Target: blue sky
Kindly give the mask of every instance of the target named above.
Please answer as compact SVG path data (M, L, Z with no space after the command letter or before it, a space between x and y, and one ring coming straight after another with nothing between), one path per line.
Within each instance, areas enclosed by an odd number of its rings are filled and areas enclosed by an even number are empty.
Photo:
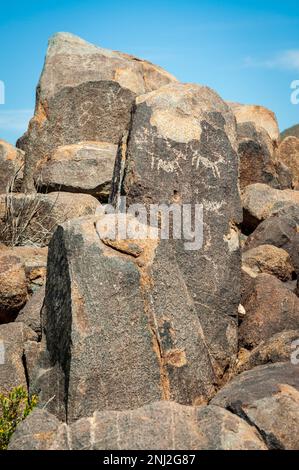
M134 54L161 65L182 81L206 84L213 88L226 100L265 105L273 110L277 115L281 130L299 122L299 105L292 105L290 99L290 85L293 80L299 80L299 2L291 1L195 1L127 1L76 0L68 1L40 0L31 2L21 1L1 2L0 19L0 81L5 82L5 104L0 104L0 137L13 143L24 132L34 107L35 89L43 64L48 37L58 31L68 31L100 46Z

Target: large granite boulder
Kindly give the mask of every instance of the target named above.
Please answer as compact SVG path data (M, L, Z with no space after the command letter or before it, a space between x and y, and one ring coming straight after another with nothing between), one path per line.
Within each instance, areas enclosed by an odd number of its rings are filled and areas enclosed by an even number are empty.
M71 423L81 417L88 416L96 410L121 410L134 408L161 399L171 399L183 404L198 404L207 401L215 391L216 375L195 305L170 246L162 243L156 238L128 241L105 238L98 230L97 219L89 217L71 221L57 228L49 245L48 267L44 307L42 316L43 336L46 342L50 366L41 364L41 371L35 374L43 397L58 396L58 384L64 384L65 396L56 400L54 413ZM47 379L52 372L57 379Z
M240 416L258 429L269 449L287 449L298 450L299 446L298 434L299 416L299 366L284 362L271 365L259 366L250 371L244 372L235 378L218 393L211 403L225 408Z
M246 230L253 231L257 226L261 222L283 208L294 205L299 206L299 191L294 191L289 189L281 190L273 188L265 184L257 183L256 184L252 184L243 189L242 194L242 201L244 217L243 224Z
M95 412L91 417L82 419L68 426L60 422L51 414L44 410L35 410L17 428L9 444L9 450L153 450L267 450L266 446L256 429L237 416L217 406L189 407L172 402L156 402L138 409L117 412L111 411Z
M37 89L37 97L34 117L30 122L27 133L16 144L26 152L25 176L24 189L33 189L33 175L37 164L47 158L52 151L59 146L73 144L83 141L101 141L117 144L124 131L128 127L133 102L136 96L154 90L176 79L162 69L147 62L128 55L100 48L86 42L80 38L67 33L57 33L50 39L44 66Z
M106 142L82 142L77 144L62 146L57 148L44 164L39 167L36 172L35 184L39 191L43 192L58 191L63 191L90 194L98 198L102 201L107 201L109 195L113 173L114 164L117 150L117 146Z
M23 176L24 158L24 152L21 150L16 148L10 144L0 139L0 194L9 191L14 191L20 189L21 184Z
M127 207L138 202L150 209L150 205L169 205L174 204L180 209L184 205L193 211L190 217L197 236L202 226L203 244L187 243L182 238L191 239L187 229L188 221L184 220L184 233L180 240L170 236L174 240L165 240L164 243L173 246L176 260L198 316L210 354L221 375L230 363L235 352L237 310L239 302L240 268L240 255L237 225L241 220L241 209L238 188L238 158L236 150L236 129L234 117L230 109L215 92L208 88L191 84L170 84L156 91L137 98L128 138L123 140L119 150L115 169L112 192L110 200L117 206L122 197L126 197ZM203 224L195 218L196 205L203 204Z
M246 313L239 329L239 341L241 346L251 349L257 346L264 340L279 332L286 330L299 329L299 298L287 288L282 282L272 275L266 274L260 274L255 278L251 291L243 303Z
M252 277L256 277L259 273L267 273L275 276L282 281L290 281L295 275L295 269L291 261L290 255L283 249L272 245L264 244L247 250L242 253L242 268L249 273Z
M0 392L5 394L11 391L12 388L21 385L27 388L27 373L24 361L24 349L26 341L37 341L37 334L27 326L22 323L8 323L10 324L0 325Z
M279 128L275 114L270 110L262 106L256 105L249 105L237 103L229 102L229 106L231 107L233 111L238 124L249 122L253 122L257 126L263 128L269 135L275 146L279 140L280 136Z

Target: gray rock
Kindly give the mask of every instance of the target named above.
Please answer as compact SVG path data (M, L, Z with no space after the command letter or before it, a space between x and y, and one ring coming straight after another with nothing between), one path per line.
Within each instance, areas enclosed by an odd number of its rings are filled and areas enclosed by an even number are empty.
M299 420L298 410L299 388L299 366L292 365L291 363L277 363L272 365L259 366L250 371L244 372L235 378L220 391L212 401L212 404L223 407L235 413L257 428L270 449L299 449L298 432L297 432Z
M44 300L45 292L45 288L46 287L42 286L35 292L26 304L24 308L20 311L15 321L18 322L22 322L28 326L39 335L41 335L41 312Z
M26 372L23 360L24 354L24 349L26 341L37 341L37 334L25 325L21 323L8 323L10 324L0 325L0 393L8 393L14 387L23 385L26 389L27 387Z
M58 147L53 154L42 166L38 168L35 183L39 191L43 192L58 191L62 191L91 194L101 200L107 202L110 190L113 173L114 163L118 146L104 142L80 142L82 143Z
M57 146L73 144L84 141L101 141L117 144L124 131L128 127L133 101L136 96L153 90L175 80L172 76L162 69L147 62L128 55L100 48L86 42L80 38L67 33L58 33L50 39L44 66L37 89L37 97L35 113L27 132L16 144L25 151L26 156L24 189L33 189L33 175L39 162L43 161Z
M214 91L208 88L189 84L170 84L156 91L137 98L128 139L120 145L110 201L118 205L119 195L126 196L127 206L133 203L152 204L190 204L194 213L194 204L203 204L203 247L186 250L182 240L164 241L173 246L176 259L201 324L210 354L221 376L224 370L229 364L236 351L236 320L239 301L240 255L237 225L241 219L241 211L238 188L238 160L236 150L236 129L234 116L229 108ZM196 223L197 230L201 224Z
M113 411L101 412L96 412L89 418L84 418L68 426L60 423L46 411L33 411L26 420L19 425L11 440L9 450L53 449L68 450L109 450L113 449L124 450L206 450L263 450L268 449L255 429L237 416L216 406L188 407L171 402L157 402L138 409L118 412Z

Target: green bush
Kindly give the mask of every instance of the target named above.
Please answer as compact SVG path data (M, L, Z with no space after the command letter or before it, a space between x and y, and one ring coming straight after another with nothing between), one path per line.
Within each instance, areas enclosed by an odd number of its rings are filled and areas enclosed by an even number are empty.
M34 395L30 398L22 385L14 388L6 395L0 393L0 450L3 450L7 448L9 441L17 426L22 420L24 420L37 404L37 396Z

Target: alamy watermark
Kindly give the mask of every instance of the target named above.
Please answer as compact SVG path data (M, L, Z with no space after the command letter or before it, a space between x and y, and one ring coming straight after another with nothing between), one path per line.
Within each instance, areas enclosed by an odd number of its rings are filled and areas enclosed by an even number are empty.
M291 363L294 365L298 365L299 363L299 339L296 340L291 343L291 347L293 351L291 354Z
M293 91L292 91L290 99L292 104L297 105L299 104L299 80L294 80L293 82L292 80L290 87Z
M2 340L0 340L0 365L6 364L5 363L5 348L4 341Z
M0 105L3 104L5 104L5 86L4 82L0 80Z
M198 250L202 248L203 244L203 204L153 204L145 205L140 203L131 205L127 208L126 201L126 197L120 197L117 208L109 204L99 207L96 212L99 217L96 223L97 230L101 238L108 238L112 240L139 239L158 239L167 240L169 239L184 240L184 250Z

